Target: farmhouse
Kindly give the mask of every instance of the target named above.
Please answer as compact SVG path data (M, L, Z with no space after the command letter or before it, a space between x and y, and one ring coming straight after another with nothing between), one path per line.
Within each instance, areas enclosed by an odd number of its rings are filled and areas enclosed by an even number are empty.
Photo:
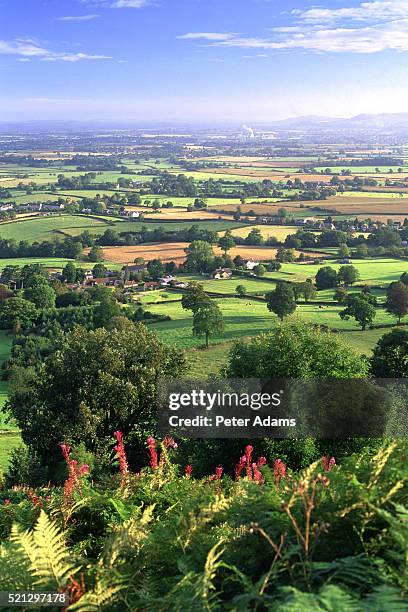
M167 276L160 278L159 279L159 283L161 287L166 287L176 280L172 275L167 275Z
M130 273L141 273L145 272L146 268L145 264L133 264L126 266L123 269L124 271L128 271Z
M211 278L218 280L223 279L229 279L232 277L232 273L231 269L227 268L218 268L220 269L216 269L211 275Z
M245 265L246 269L252 271L258 264L259 263L251 260L248 260Z

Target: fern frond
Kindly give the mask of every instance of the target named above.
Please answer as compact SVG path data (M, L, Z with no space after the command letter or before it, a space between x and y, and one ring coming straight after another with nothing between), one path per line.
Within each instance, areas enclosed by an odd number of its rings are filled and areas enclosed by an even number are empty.
M69 607L69 611L86 612L110 612L119 593L124 587L120 585L109 585L106 580L98 580L93 590L86 592L77 603L74 604Z
M45 512L41 511L39 518L33 531L20 532L17 527L13 527L10 540L14 543L19 554L29 562L30 572L34 578L34 584L38 586L55 588L64 587L70 575L74 575L78 570L74 567L69 558L69 554L66 548L63 535L55 523L51 521Z

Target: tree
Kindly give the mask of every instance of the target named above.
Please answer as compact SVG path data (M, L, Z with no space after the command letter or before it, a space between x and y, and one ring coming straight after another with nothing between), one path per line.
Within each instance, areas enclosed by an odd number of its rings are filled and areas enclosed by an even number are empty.
M350 251L347 245L348 244L343 243L341 244L340 245L338 251L338 257L342 259L344 259L350 257Z
M153 280L157 280L162 277L164 276L165 270L164 266L160 259L154 259L150 261L149 261L147 265L147 271L149 275Z
M277 250L275 257L276 261L283 263L284 262L293 262L295 259L295 254L292 248L287 249L283 247L279 247Z
M343 320L347 320L351 317L355 319L360 325L363 332L369 324L371 325L376 315L376 308L365 298L364 294L359 294L357 295L348 296L345 309L338 314Z
M347 303L348 294L347 290L343 287L337 287L333 297L333 300L338 302L338 303L342 305Z
M297 308L293 287L288 283L281 281L277 283L275 290L267 294L266 298L268 310L277 314L280 319L283 320L285 316L291 315Z
M102 247L98 246L99 245L95 245L93 246L92 246L88 254L88 260L92 262L100 262L104 260L104 255Z
M274 272L280 272L278 271L282 268L282 264L280 262L276 261L272 261L269 265L268 263L268 270Z
M246 287L243 285L241 284L237 286L235 290L236 294L240 297L244 297L247 293Z
M337 275L336 270L328 266L326 266L319 269L317 273L315 278L316 286L318 290L322 290L337 287Z
M191 310L194 312L203 307L211 303L211 298L206 294L204 290L203 285L195 282L191 282L182 297L181 302L182 308L186 310Z
M246 243L255 246L261 246L264 242L264 240L260 230L257 228L253 228L249 233L245 240Z
M311 279L307 279L304 283L302 283L301 287L304 299L306 303L311 301L316 295L316 288L313 283Z
M211 246L208 242L201 240L195 240L185 249L186 257L186 268L191 271L204 272L209 270L214 259L214 254Z
M388 333L383 335L377 343L373 351L373 356L371 359L371 368L373 375L377 378L408 378L408 331L399 329L395 329Z
M105 278L107 275L108 270L107 269L105 265L101 263L98 263L93 267L92 272L94 278Z
M408 312L408 287L403 282L399 281L391 283L387 289L387 294L385 306L386 311L397 318L399 325L402 318L405 317Z
M345 265L340 267L338 272L337 279L338 277L338 282L343 283L347 286L353 285L360 277L359 271L354 266L350 265Z
M9 398L8 407L22 432L23 441L37 453L43 466L49 468L44 480L54 479L61 457L59 443L65 442L73 446L83 443L86 449L99 455L99 459L109 465L110 457L105 450L111 446L112 432L119 430L126 436L128 459L133 470L145 461L145 438L154 432L156 424L156 404L159 378L176 378L181 376L186 368L184 358L180 352L161 343L155 334L147 330L145 325L137 324L130 330L106 330L86 331L82 326L57 338L55 351L47 360L40 374L34 376L28 389L16 389Z
M231 230L227 230L224 236L223 236L219 239L218 244L223 251L226 256L227 252L227 251L234 247L236 243L234 238L231 233Z
M368 248L366 244L359 244L356 249L356 256L361 259L363 259L367 257L368 255Z
M246 262L245 258L244 260L240 255L238 255L234 257L233 262L236 268L241 268L245 266Z
M364 359L336 334L326 332L309 323L294 319L280 324L268 334L264 334L248 341L240 341L231 348L227 370L227 376L231 378L260 378L264 379L285 378L365 378L368 373L368 365Z
M263 277L266 272L266 268L264 265L260 264L259 264L253 268L253 272L254 272L256 276Z
M0 325L1 329L12 329L18 326L23 328L28 326L34 322L38 317L39 313L34 303L21 297L12 297L3 302L0 307Z
M205 336L205 345L207 349L209 345L209 337L213 335L218 335L222 333L225 326L223 316L217 304L211 301L210 303L203 305L193 312L193 334L197 336Z
M62 271L62 277L65 282L70 283L74 283L76 280L76 266L72 263L74 262L68 262Z
M121 315L122 313L122 308L120 307L111 291L107 291L101 295L100 302L96 305L94 313L94 324L95 328L106 327L110 323L112 319Z
M41 309L54 307L55 305L56 294L53 288L49 284L47 279L40 274L35 274L28 280L27 287L24 292L24 298L34 303L36 307Z

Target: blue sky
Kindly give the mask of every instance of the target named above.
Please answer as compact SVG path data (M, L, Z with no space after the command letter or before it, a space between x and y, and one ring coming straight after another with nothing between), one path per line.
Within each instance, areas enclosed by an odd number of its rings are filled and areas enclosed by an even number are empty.
M314 114L350 116L361 112L408 112L408 0L380 0L363 2L352 0L322 0L318 3L301 0L0 0L0 120L61 119L152 121L157 120L260 122L298 115Z

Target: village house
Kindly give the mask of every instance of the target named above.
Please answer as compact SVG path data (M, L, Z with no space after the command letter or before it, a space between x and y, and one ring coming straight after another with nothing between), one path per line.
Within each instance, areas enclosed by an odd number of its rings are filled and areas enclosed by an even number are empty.
M176 280L172 275L166 275L165 277L159 278L159 283L161 287L165 287L169 286L172 282Z
M146 271L146 265L144 264L132 264L125 266L122 270L127 271L130 273L138 274L142 273Z
M258 262L250 260L248 260L245 264L245 268L248 270L252 271L258 264Z
M215 270L215 271L211 273L211 278L212 278L216 280L225 279L230 279L232 276L232 270L228 268L220 268Z
M150 281L143 283L142 287L144 291L149 291L159 289L160 287L159 283L155 281Z

